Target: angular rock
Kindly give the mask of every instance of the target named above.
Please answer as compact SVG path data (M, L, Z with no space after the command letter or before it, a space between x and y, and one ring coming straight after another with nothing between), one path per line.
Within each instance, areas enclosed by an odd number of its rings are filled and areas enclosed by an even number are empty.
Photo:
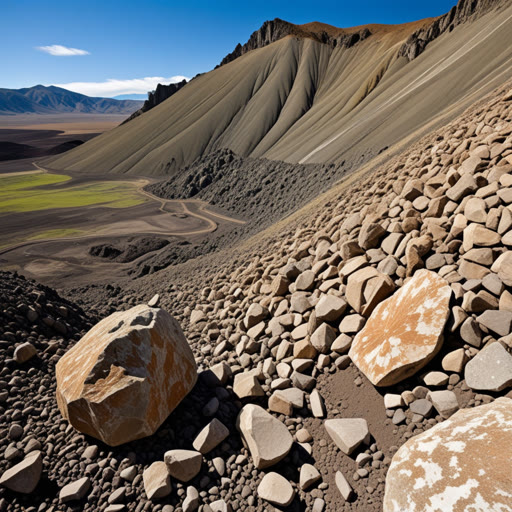
M393 292L395 286L390 277L377 271L372 267L365 267L350 275L347 282L347 286L346 297L348 302L353 309L364 316L369 316L376 306Z
M321 476L318 470L312 465L306 463L301 466L300 471L299 485L302 490L306 490L312 486L315 483L321 479Z
M336 333L332 327L325 323L322 323L314 332L311 336L310 341L314 348L319 352L325 354L329 352L333 343L336 338Z
M424 417L428 417L432 410L433 404L428 400L424 398L419 398L421 399L416 400L410 404L410 410L414 413Z
M458 411L460 407L456 396L454 392L449 390L441 390L437 391L431 391L428 396L438 413L444 418L448 418L457 411Z
M164 459L170 476L182 482L187 482L194 478L200 471L202 463L202 454L196 451L179 449L176 449L165 452Z
M499 243L502 237L496 232L484 227L480 224L472 223L467 226L464 230L463 241L463 246L465 251L469 251L474 246L480 246L487 247L495 245Z
M506 251L498 257L496 261L493 264L491 268L492 271L498 274L498 276L501 280L506 286L512 286L512 251Z
M459 348L445 355L442 361L442 366L445 371L457 373L461 373L463 370L467 361L467 357L463 348Z
M292 503L295 493L289 481L277 473L273 472L269 472L264 476L257 489L258 495L260 498L270 503L279 507L286 507Z
M362 249L367 250L377 246L380 239L386 234L386 230L378 223L367 223L362 226L358 238L358 244Z
M156 461L143 471L143 482L146 495L149 500L158 499L168 496L172 490L171 482L166 463L162 461Z
M26 456L24 460L4 472L0 478L0 485L19 493L28 494L33 492L40 480L42 469L42 456L40 451L33 451Z
M267 308L264 307L257 303L252 303L248 309L244 322L247 329L249 329L253 327L259 323L267 317L269 313Z
M204 427L196 437L192 444L193 444L194 449L203 454L205 454L211 451L229 436L229 430L221 421L216 418L214 418L209 424Z
M263 396L265 394L258 380L254 374L250 373L240 373L235 375L233 386L233 390L236 395L240 398Z
M349 501L353 496L353 490L349 483L343 474L339 471L337 471L335 477L336 485L340 493L345 501Z
M253 404L248 404L242 408L237 419L237 427L252 456L256 468L263 469L271 466L277 463L285 457L289 452L293 443L292 437L285 425L275 418L261 407Z
M512 327L512 312L506 311L487 310L477 317L477 322L502 337L510 334Z
M196 488L192 486L187 486L186 497L183 503L183 512L193 512L198 509L199 505L199 494Z
M451 290L446 281L434 273L426 270L420 270L397 292L391 297L378 305L362 330L354 338L349 354L350 358L375 386L387 386L395 384L411 376L428 363L437 353L441 347L443 339L442 335L445 324L450 312L449 305Z
M89 490L91 486L91 481L89 477L84 477L70 483L63 487L59 493L59 498L62 503L79 500L83 499Z
M339 297L332 295L324 295L319 301L316 306L315 309L317 320L321 322L332 322L338 320L345 311L347 307L347 302L343 299Z
M351 455L361 444L368 444L370 440L370 436L366 420L362 418L343 418L339 419L332 419L324 421L324 426L327 432L341 451L347 455Z
M469 174L465 174L446 192L446 196L451 200L457 202L465 196L474 192L479 188L473 176Z
M483 391L500 391L512 385L512 355L498 341L485 346L472 360L465 365L465 379L466 383L471 389Z
M314 389L310 395L310 399L311 409L314 417L321 418L325 417L325 408L323 399L318 390Z
M460 410L448 419L428 430L409 439L395 454L386 477L385 492L383 507L384 512L422 511L431 510L458 512L473 510L509 510L511 505L509 464L512 457L512 399L499 398L491 404Z
M193 387L197 379L197 371L193 354L177 321L164 310L141 305L124 312L114 313L96 325L60 359L56 366L57 400L62 415L79 431L97 438L112 446L115 446L153 434L162 423Z

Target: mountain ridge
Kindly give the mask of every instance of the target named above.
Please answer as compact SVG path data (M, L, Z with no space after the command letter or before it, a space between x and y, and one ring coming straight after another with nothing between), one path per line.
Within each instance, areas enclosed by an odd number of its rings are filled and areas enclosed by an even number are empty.
M225 148L244 157L263 158L294 163L345 163L345 167L355 169L378 152L412 134L419 136L434 123L446 121L468 106L475 95L489 91L512 73L512 6L501 0L473 2L468 12L465 0L460 0L460 24L444 31L413 60L399 54L401 48L425 21L395 26L372 25L373 33L351 46L323 44L310 38L285 37L275 42L248 52L222 66L195 78L175 94L144 114L79 148L48 162L51 168L87 171L94 168L103 172L172 176L201 156Z
M62 88L54 86L46 86L39 84L30 88L12 89L0 88L0 115L35 114L76 113L121 114L129 115L144 103L136 100L118 100L110 98L91 97Z

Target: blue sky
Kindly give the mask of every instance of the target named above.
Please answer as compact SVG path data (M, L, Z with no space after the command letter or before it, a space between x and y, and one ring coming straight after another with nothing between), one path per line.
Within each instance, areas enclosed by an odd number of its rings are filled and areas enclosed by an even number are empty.
M64 1L58 0L1 0L2 28L0 35L0 87L11 88L28 87L39 83L65 85L74 84L75 89L90 95L113 96L124 93L131 94L152 88L156 77L169 82L174 77L192 77L198 73L210 70L240 42L244 43L252 32L266 20L278 17L297 24L319 21L342 27L373 23L401 23L446 13L454 4L456 0L433 0L419 2L412 0L343 0L314 2L300 0L276 2L264 0L251 2L215 1L101 0ZM87 53L68 56L53 55L70 51L60 48L36 49L54 45L79 50Z

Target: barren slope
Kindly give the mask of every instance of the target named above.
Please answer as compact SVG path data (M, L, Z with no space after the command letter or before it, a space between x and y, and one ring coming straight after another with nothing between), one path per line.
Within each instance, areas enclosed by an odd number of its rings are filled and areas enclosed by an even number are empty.
M429 123L445 121L512 75L512 6L496 0L496 8L480 16L476 16L446 32L429 44L421 55L412 61L398 55L403 45L418 28L418 22L394 27L371 26L372 35L348 48L321 43L309 38L288 36L269 45L249 52L233 61L197 78L173 96L147 113L77 149L51 160L48 165L55 168L149 175L169 175L200 156L220 148L228 148L243 156L262 157L290 162L344 162L348 168L357 166L386 146L391 146L407 136L416 137L430 127Z

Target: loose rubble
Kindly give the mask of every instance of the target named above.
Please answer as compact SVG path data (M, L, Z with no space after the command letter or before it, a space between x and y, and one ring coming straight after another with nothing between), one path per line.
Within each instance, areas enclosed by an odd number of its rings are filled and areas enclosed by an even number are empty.
M262 510L272 505L320 512L334 510L372 512L424 507L425 501L445 492L450 480L466 475L479 483L467 491L469 501L477 489L486 501L498 504L508 490L494 483L508 481L507 443L509 399L499 398L511 390L512 262L510 255L512 223L512 105L507 86L394 158L325 196L321 207L298 214L271 236L228 258L224 252L141 278L134 290L121 291L111 287L101 301L89 289L81 301L95 300L89 318L80 308L46 289L12 274L0 273L0 352L5 363L0 372L0 413L4 425L0 439L0 511L26 509L135 511ZM163 311L144 305L150 301L171 312L182 327L195 362L180 403L171 412L163 407L146 437L109 447L101 441L114 430L104 422L99 425L106 433L99 441L75 428L57 409L55 372L101 317L136 306L146 311ZM25 493L7 484L39 451L42 464L41 476L28 478ZM444 477L429 486L421 485L430 464L438 464ZM494 438L492 458L478 437L479 431ZM387 356L390 345L400 351L398 362ZM101 378L110 375L110 367L101 369ZM407 338L404 324L416 335Z

